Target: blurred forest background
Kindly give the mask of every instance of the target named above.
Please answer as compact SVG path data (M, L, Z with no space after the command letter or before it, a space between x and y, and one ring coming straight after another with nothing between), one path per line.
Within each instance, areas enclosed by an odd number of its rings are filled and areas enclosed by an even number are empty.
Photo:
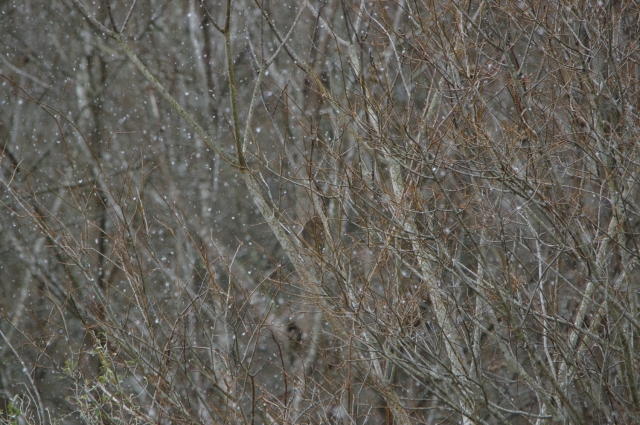
M640 8L635 0L175 0L0 0L0 424L531 424L640 423L639 175L640 169Z

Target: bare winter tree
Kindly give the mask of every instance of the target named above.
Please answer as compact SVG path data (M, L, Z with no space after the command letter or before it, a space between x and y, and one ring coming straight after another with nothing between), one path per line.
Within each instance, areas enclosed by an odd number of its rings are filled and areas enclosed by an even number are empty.
M263 0L27 1L0 5L2 97L0 140L2 144L0 232L0 422L10 424L88 423L377 424L533 424L638 423L640 419L639 203L640 141L640 7L630 0L608 2L368 1L313 0L291 3Z

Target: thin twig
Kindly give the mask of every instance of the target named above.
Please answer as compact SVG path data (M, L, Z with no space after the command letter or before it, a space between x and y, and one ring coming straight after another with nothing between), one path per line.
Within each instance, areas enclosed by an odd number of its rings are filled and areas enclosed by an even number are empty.
M121 28L119 32L122 33L123 33L132 15L132 13L134 9L137 2L137 0L134 0L125 19Z

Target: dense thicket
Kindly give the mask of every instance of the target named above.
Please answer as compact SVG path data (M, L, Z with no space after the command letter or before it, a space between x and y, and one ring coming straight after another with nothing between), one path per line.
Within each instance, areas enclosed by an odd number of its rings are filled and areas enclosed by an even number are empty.
M392 1L146 0L0 1L0 424L80 423L351 424L533 424L636 423L640 422L639 199L640 145L640 9L635 1L396 0Z

